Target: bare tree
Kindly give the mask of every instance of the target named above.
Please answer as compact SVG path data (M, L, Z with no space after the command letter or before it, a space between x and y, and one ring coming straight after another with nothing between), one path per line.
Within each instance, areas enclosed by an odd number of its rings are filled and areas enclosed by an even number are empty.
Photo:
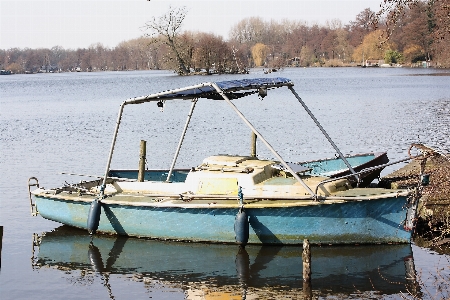
M76 61L76 53L73 51L66 51L65 54L58 63L58 64L60 68L63 72L72 71L76 66L77 68Z
M240 43L247 43L250 47L254 45L259 42L260 44L265 42L264 38L268 35L264 32L267 26L265 22L259 17L251 17L242 20L235 25L230 31L230 40Z
M230 41L226 43L231 47L233 62L234 60L236 71L236 73L246 73L248 72L247 68L252 64L253 58L252 60L251 50L248 46L244 44L240 44L234 41Z
M317 59L313 51L307 46L303 46L301 49L300 54L300 65L303 66L310 66L317 61Z
M346 26L346 28L349 33L349 43L355 47L361 44L365 36L376 29L376 28L381 21L381 19L376 19L374 10L373 12L370 8L366 8L357 15L355 21L350 21L349 25Z
M181 75L187 75L191 71L187 68L185 60L183 59L182 50L181 46L178 40L180 33L181 27L185 18L186 14L186 7L181 8L170 8L168 12L158 18L153 17L152 21L147 22L145 25L146 30L149 30L150 32L149 36L154 37L155 35L159 35L163 37L162 42L168 46L171 50L175 60L177 64L177 73Z
M50 63L52 67L52 68L56 68L56 71L60 71L61 70L61 66L60 62L63 60L66 55L66 52L63 47L59 46L55 46L50 49L51 50L51 54Z

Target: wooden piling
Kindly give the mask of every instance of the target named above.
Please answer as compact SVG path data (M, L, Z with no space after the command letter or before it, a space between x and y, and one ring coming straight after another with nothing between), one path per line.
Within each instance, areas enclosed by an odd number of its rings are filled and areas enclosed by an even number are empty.
M257 136L252 130L251 135L251 157L256 157L256 144Z
M138 182L142 182L144 181L145 173L146 152L146 142L145 140L141 140L140 143L140 154L139 165L138 178Z
M302 255L303 267L303 287L304 299L312 299L311 277L311 258L310 245L308 240L304 238L303 245L303 251Z

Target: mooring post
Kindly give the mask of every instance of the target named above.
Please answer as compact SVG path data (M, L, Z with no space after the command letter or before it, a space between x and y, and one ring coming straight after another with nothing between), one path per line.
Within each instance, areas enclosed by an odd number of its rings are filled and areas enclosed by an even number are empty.
M310 245L308 240L304 238L303 245L302 261L303 263L303 285L304 299L312 299L311 278L311 258Z
M141 140L140 143L140 154L139 165L138 178L138 182L142 182L144 181L145 173L146 152L146 142L145 140Z
M251 157L256 157L256 144L257 136L252 130L251 135Z

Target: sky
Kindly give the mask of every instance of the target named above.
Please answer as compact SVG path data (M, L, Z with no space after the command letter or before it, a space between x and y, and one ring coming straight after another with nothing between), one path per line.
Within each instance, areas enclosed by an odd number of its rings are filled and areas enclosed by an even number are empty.
M115 47L121 42L141 37L145 34L144 25L154 17L159 17L172 8L185 6L187 10L187 15L183 24L182 30L206 32L220 35L227 39L231 28L243 19L251 17L259 17L267 21L273 20L280 21L284 19L307 22L308 25L316 24L325 25L327 20L340 19L344 25L355 19L357 14L367 8L378 12L380 4L383 0L297 0L293 1L279 0L268 1L264 0L198 0L194 1L142 0L113 1L109 0L81 0L77 1L61 0L57 1L41 0L0 0L0 49L21 48L51 48L55 46L60 46L66 49L86 48L94 44L100 43L106 47Z

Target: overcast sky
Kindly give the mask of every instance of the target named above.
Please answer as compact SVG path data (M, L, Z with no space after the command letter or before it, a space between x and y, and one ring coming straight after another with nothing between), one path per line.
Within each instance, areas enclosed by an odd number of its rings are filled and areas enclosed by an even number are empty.
M367 8L377 11L382 0L300 0L290 1L282 0L264 1L244 0L238 1L216 0L179 1L157 0L148 1L144 0L111 1L105 0L91 1L87 0L73 1L61 0L57 1L39 0L0 0L0 49L19 48L50 48L54 46L61 46L67 49L86 48L93 44L100 43L108 47L115 47L120 42L143 36L142 26L154 16L158 17L168 11L170 6L177 7L186 6L188 12L183 26L183 30L210 32L221 35L227 40L230 29L241 20L249 17L258 16L268 21L272 19L279 21L283 19L306 21L309 25L317 23L323 26L327 20L338 19L345 24L355 19L357 14Z

